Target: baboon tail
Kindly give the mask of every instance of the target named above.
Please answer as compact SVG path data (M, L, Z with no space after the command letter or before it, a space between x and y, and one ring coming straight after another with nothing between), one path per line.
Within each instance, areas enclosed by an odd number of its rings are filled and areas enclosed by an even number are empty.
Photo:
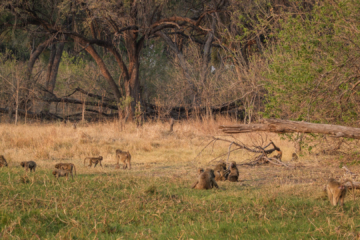
M73 166L75 175L76 175L76 168L74 164Z

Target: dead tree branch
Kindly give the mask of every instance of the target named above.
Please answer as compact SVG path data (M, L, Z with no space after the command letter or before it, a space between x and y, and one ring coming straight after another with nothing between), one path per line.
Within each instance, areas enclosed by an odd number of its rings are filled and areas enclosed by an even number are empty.
M360 139L360 128L355 128L336 125L326 124L320 124L305 122L299 122L286 120L272 119L265 119L262 123L258 124L245 124L229 126L220 126L220 129L225 133L231 134L238 133L246 133L260 131L282 133L290 133L294 132L305 133L317 133L331 135L334 137L345 137L349 138Z

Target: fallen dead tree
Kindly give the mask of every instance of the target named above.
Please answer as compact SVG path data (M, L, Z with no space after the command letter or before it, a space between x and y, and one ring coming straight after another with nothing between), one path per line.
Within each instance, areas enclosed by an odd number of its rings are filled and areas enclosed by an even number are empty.
M344 137L349 138L360 139L360 128L355 128L336 125L326 124L321 124L305 122L299 122L286 120L272 119L265 119L262 123L256 124L244 124L228 126L220 126L219 128L225 133L231 134L238 133L246 133L260 131L272 132L281 133L292 133L296 132L303 133L317 133L330 135L334 137Z
M265 164L271 164L279 166L290 167L295 167L294 165L282 163L281 159L267 156L276 151L281 152L280 148L275 145L271 140L267 145L263 146L261 144L250 146L245 144L241 142L229 140L230 139L216 138L214 137L199 153L195 158L197 158L208 146L213 145L218 141L225 142L229 143L228 152L219 156L215 158L210 161L211 162L227 155L226 163L230 163L229 162L230 153L241 149L257 154L254 159L250 161L245 163L237 164L239 166L245 165L252 166L260 165ZM236 146L236 149L231 150L232 145ZM267 149L270 145L273 148Z

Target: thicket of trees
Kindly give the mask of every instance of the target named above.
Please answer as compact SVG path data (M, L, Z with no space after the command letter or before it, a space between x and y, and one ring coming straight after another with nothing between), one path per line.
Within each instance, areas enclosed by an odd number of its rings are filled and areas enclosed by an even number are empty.
M360 2L353 0L334 1L330 0L321 1L269 0L242 1L236 0L182 0L178 1L162 0L106 0L102 1L78 0L6 0L0 2L0 113L9 115L11 122L21 116L54 119L83 119L91 117L119 117L139 121L145 116L169 116L179 118L203 115L209 117L222 112L230 113L248 124L262 117L276 117L284 119L356 125L359 112L359 72L360 40L359 35Z

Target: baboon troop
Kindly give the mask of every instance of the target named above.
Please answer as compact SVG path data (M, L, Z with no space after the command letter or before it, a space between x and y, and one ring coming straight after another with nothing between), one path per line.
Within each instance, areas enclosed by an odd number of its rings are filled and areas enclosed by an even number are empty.
M224 181L226 180L229 173L226 169L226 163L223 162L215 166L214 171L213 169L215 176L215 180L218 181Z
M76 169L74 164L72 163L59 163L55 165L55 168L58 169L66 170L70 172L72 175L74 170L75 176L76 174Z
M3 155L0 155L0 167L4 167L4 166L8 167L8 164L6 160Z
M236 182L238 181L239 173L236 163L237 162L231 162L230 167L230 172L228 178L228 180L232 182Z
M70 171L60 169L56 169L54 170L53 170L52 174L58 179L60 177L66 177L68 181L69 174L71 174L73 180L73 176L72 173L68 172Z
M36 166L37 166L35 162L33 161L25 161L23 162L22 162L19 164L23 167L25 167L25 171L27 171L29 168L31 173L33 170L35 173Z
M214 171L211 169L207 169L199 175L198 179L192 186L192 188L199 189L211 189L214 187L218 188L218 186L215 180L215 178Z
M226 163L222 162L218 164L213 168L215 169L206 169L204 172L203 168L199 168L197 169L198 179L192 186L192 188L199 189L210 189L214 187L218 188L217 182L215 181L225 181L227 180L231 182L238 182L239 172L235 161L231 162L229 166L229 170L227 170L226 165Z
M296 153L292 153L292 157L291 161L297 161L298 159L298 155Z
M128 168L130 171L131 167L131 156L128 150L127 152L126 152L119 149L116 150L116 155L117 163L118 165L120 160L123 164L123 169L124 169Z
M350 180L346 180L343 182L341 182L341 183L332 178L330 178L326 186L326 190L330 203L334 206L338 205L339 203L342 207L344 204L344 200L347 192L347 188L344 184L347 182L350 182L352 186L354 197L354 201L355 199L354 186L352 181Z
M87 159L88 161L89 159L89 163L88 167L89 167L93 166L91 165L94 164L94 169L98 163L99 164L100 164L101 167L103 167L101 163L101 162L103 159L103 157L101 156L97 157L86 157L84 160L84 167Z

